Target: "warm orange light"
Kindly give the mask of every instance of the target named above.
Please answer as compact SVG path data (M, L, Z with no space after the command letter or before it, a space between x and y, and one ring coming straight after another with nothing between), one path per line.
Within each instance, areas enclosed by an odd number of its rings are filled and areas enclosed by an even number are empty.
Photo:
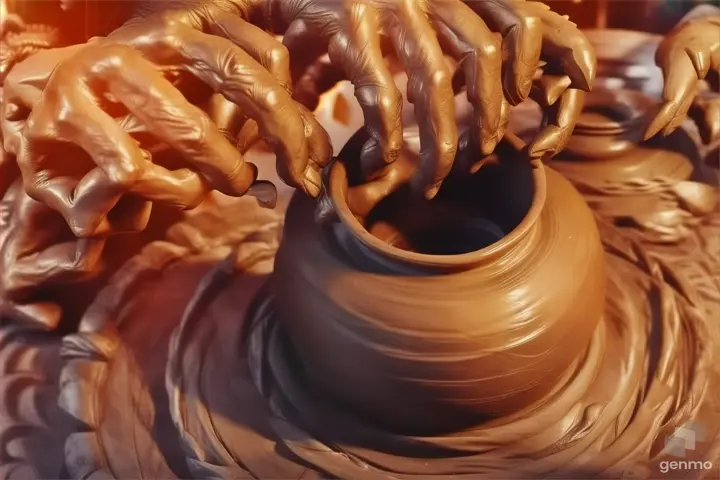
M0 23L3 23L3 21L7 15L8 11L5 0L0 0Z

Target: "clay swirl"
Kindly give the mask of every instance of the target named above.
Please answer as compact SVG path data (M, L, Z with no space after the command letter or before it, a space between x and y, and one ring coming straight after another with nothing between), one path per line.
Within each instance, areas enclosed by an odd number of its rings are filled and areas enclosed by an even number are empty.
M538 405L508 417L444 436L408 436L393 434L361 420L324 398L302 381L292 356L287 353L287 341L276 312L277 299L269 295L256 311L256 324L248 351L254 352L254 371L264 374L255 382L273 407L273 414L286 422L276 421L278 435L293 452L316 469L341 478L445 478L449 475L473 478L482 473L497 478L523 478L607 475L615 479L622 474L645 478L656 476L659 462L670 457L662 451L665 437L689 420L717 426L719 401L718 395L717 336L693 304L692 295L673 269L635 242L623 236L616 227L598 219L606 252L608 291L603 320L594 331L592 339L573 376ZM716 430L709 431L702 460L716 461L720 458Z

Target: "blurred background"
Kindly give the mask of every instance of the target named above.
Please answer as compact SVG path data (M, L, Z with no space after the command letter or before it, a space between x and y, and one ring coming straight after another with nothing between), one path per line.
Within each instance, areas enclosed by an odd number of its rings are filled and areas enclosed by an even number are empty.
M665 33L688 12L698 5L705 4L720 6L720 0L545 0L555 11L568 16L582 29L601 29L605 28L637 30L654 33ZM13 11L18 13L29 22L56 24L59 20L63 26L73 25L73 29L63 29L67 32L92 33L100 35L115 27L113 13L118 13L128 8L134 2L125 0L4 0ZM73 4L73 9L62 8Z

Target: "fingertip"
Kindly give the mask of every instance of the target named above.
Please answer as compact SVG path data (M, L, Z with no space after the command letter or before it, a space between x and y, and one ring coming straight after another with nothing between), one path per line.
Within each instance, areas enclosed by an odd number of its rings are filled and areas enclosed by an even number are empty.
M705 78L709 72L710 66L710 59L708 54L704 51L700 50L694 51L689 48L686 48L685 51L692 63L697 75L699 79Z
M493 135L492 137L484 139L481 145L481 154L485 156L492 154L496 147L499 142L499 135Z
M644 140L646 141L654 137L669 124L672 119L677 108L674 104L668 103L662 107L659 113L652 120L646 130Z
M312 198L317 198L322 190L322 177L320 172L308 166L304 174L302 183L303 189L308 196Z
M575 87L586 92L591 92L597 72L597 65L595 53L591 48L581 48L572 51L572 60L566 62L566 69L568 76L570 76Z
M554 155L558 148L562 137L562 129L556 126L550 126L543 130L542 130L532 142L528 148L528 153L532 160L550 155Z
M237 197L245 195L250 187L255 181L258 175L258 166L240 159L237 166L227 177L228 185L228 189L218 189L223 193L228 195Z
M433 185L425 190L425 195L424 195L427 200L431 200L435 198L435 197L438 193L442 185L442 182L440 182L434 185Z

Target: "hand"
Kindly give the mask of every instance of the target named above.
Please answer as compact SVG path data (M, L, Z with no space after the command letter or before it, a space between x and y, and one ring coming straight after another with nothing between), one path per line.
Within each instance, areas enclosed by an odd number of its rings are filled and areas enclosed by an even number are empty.
M401 96L383 59L382 44L383 37L389 41L408 74L408 98L414 105L422 142L421 161L412 181L414 189L432 198L453 165L459 141L453 109L452 75L444 59L445 53L453 57L463 69L468 98L474 108L474 121L470 133L483 155L491 153L502 136L507 122L510 104L520 103L529 95L541 54L548 59L548 73L559 74L560 79L537 82L546 104L555 106L549 116L549 125L540 134L530 150L538 156L556 153L569 135L582 103L581 90L589 90L595 75L595 60L588 42L575 26L541 4L520 1L509 3L503 0L430 0L423 2L396 0L300 0L296 1L268 0L287 26L283 41L290 51L294 78L301 78L305 70L323 53L328 53L332 63L343 70L347 78L353 82L371 138L364 147L361 159L363 169L372 178L397 159L402 145ZM509 56L503 66L503 42Z
M243 195L256 179L257 171L226 138L208 116L184 97L166 77L178 72L187 72L238 106L241 112L233 122L232 128L250 127L244 115L256 121L261 136L276 149L282 179L312 195L319 194L320 169L332 156L328 137L310 114L293 102L287 89L288 70L283 70L283 47L271 37L237 17L209 7L196 10L171 11L149 17L115 31L111 37L80 46L40 52L16 67L5 83L5 109L2 120L6 148L16 156L29 194L62 214L77 236L86 237L122 232L110 212L126 193L191 209L213 188L230 195ZM187 168L172 170L155 163L147 150L143 150L127 131L139 126L181 155ZM59 162L57 152L70 146L86 151L96 165L88 165L79 160L70 165ZM206 23L209 29L225 37L208 35L201 30Z
M24 192L21 181L16 181L0 200L0 317L8 317L15 321L37 325L50 329L55 327L61 316L60 306L52 302L37 302L33 294L61 284L85 281L102 272L99 258L105 246L105 238L78 239L74 237L61 217L45 205L32 199Z
M663 96L664 103L648 127L646 134L646 140L662 131L662 135L669 135L684 121L689 112L697 123L704 141L708 143L720 139L720 96L706 93L698 96L703 84L702 79L715 80L719 85L715 85L715 90L720 92L720 22L720 14L703 18L694 18L679 25L668 34L661 43L656 53L656 62L663 72L665 80Z

